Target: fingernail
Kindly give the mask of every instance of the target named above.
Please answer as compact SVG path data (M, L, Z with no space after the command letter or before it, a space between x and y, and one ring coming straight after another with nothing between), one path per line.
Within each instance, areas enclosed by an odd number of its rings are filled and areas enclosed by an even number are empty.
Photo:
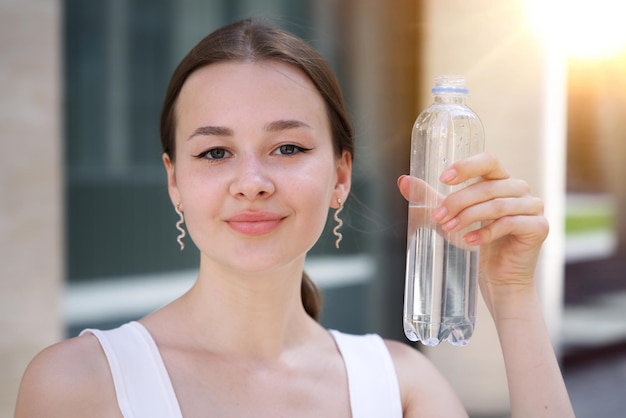
M440 206L433 212L432 219L437 222L442 221L447 214L447 210L445 206Z
M443 225L443 229L447 231L451 231L452 230L459 224L459 220L456 218L454 218Z
M441 182L447 183L455 179L456 175L457 175L456 170L452 169L447 169L441 174L440 179Z
M476 244L478 241L479 237L477 233L472 232L470 233L469 233L464 236L464 240L469 244Z

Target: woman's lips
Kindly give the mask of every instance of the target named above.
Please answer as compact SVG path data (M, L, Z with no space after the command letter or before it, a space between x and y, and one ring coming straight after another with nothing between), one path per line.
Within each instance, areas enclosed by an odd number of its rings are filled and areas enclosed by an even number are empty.
M257 212L247 211L238 213L227 219L226 222L231 228L237 232L247 235L262 235L270 232L277 228L285 217L276 213L268 212Z

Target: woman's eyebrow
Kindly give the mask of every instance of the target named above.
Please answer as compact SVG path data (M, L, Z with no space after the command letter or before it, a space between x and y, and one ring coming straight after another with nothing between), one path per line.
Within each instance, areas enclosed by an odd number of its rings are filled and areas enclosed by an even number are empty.
M273 132L290 129L303 128L312 129L311 126L304 122L299 120L277 120L267 124L264 129L269 132Z
M218 126L203 126L196 129L188 139L191 139L196 136L233 136L233 131L229 128Z
M291 129L302 128L311 129L311 126L304 122L299 120L276 120L265 125L264 129L269 132L274 132ZM201 126L196 129L188 139L192 139L196 136L233 136L234 134L233 130L229 128L220 126Z

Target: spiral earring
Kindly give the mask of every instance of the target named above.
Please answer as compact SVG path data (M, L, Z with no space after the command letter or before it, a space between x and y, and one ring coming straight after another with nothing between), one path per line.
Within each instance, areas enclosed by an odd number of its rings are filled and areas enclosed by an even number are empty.
M341 199L337 197L337 202L339 206L335 211L333 217L333 218L337 224L333 229L333 233L337 238L335 243L335 247L338 249L339 248L339 244L341 241L343 237L342 233L338 231L342 227L343 223L342 219L338 217L339 213L343 210L343 203Z
M185 221L184 219L184 215L180 208L181 204L182 203L179 203L175 206L175 210L178 215L180 219L176 222L176 227L180 232L180 234L176 237L177 241L180 246L180 250L183 251L185 247L185 245L182 239L186 236L186 232L182 225Z

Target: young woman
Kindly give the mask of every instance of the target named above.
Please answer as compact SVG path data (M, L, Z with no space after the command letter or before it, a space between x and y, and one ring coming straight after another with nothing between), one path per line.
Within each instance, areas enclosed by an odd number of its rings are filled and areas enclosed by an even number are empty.
M201 257L197 282L187 294L140 320L110 331L88 330L79 337L54 345L36 356L25 373L15 417L311 417L448 417L467 416L461 404L441 374L417 351L407 345L374 336L353 336L325 330L318 322L319 300L315 287L303 272L305 257L322 232L329 208L340 208L350 192L353 136L336 79L325 60L303 41L283 31L247 19L219 29L200 42L182 61L172 77L165 101L161 123L163 154L171 202L181 215ZM460 229L479 220L488 225L465 236L466 241L482 246L481 288L497 327L506 364L514 417L574 416L543 321L533 278L536 259L548 229L539 199L532 197L525 182L511 178L491 154L481 154L453 165L440 178L451 185L476 177L480 181L446 198L435 216L445 229ZM400 192L407 197L411 179L403 175L398 182Z

